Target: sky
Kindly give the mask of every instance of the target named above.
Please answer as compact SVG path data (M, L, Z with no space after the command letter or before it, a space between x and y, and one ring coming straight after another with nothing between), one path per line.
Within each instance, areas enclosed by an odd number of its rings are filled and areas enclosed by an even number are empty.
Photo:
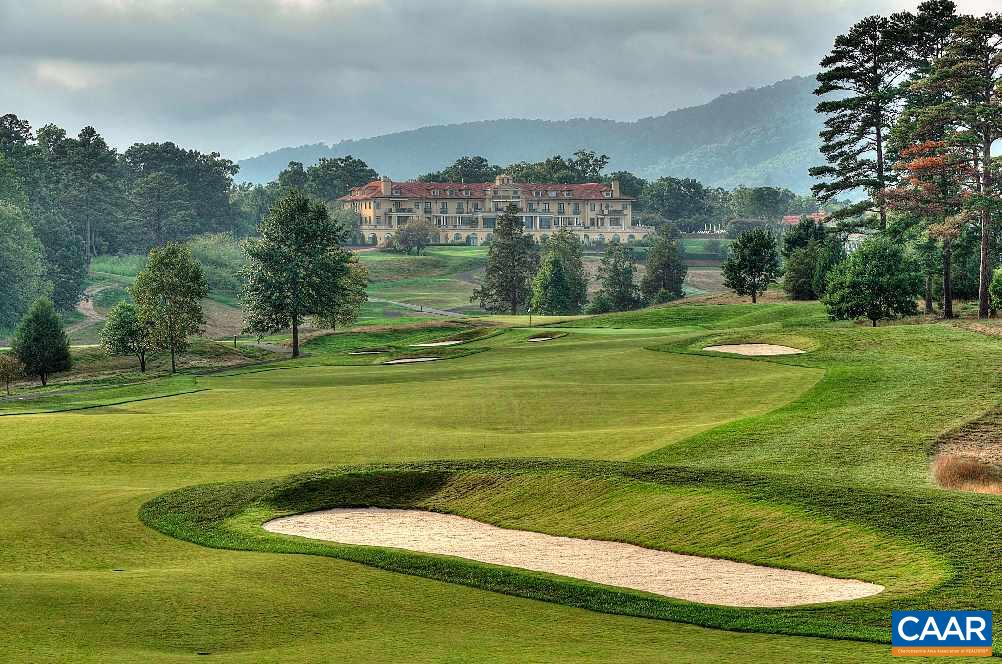
M631 120L706 102L721 94L813 73L835 36L866 15L915 8L917 0L357 0L0 0L0 114L14 112L37 127L52 122L74 134L87 124L96 127L111 144L122 149L136 141L167 141L240 159L285 146L359 138L435 124L513 117L552 119L591 117ZM957 0L962 13L980 13L997 8L998 0Z

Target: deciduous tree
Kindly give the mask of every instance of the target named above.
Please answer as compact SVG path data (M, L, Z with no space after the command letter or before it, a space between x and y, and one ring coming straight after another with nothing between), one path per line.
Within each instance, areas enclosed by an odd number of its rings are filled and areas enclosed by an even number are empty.
M246 248L249 258L242 300L245 311L246 330L261 334L292 328L292 357L300 357L299 331L301 325L311 317L336 323L345 321L359 300L358 286L364 273L356 267L356 260L352 253L341 246L342 229L331 217L325 203L310 198L298 189L291 189L275 204L258 229L258 237L247 241Z
M914 315L917 311L916 299L921 289L921 277L917 266L912 258L906 255L900 245L889 238L878 236L864 241L857 250L835 268L829 276L828 289L823 300L830 318L837 320L869 319L875 328L879 320L897 318L904 315Z
M138 321L147 332L153 347L170 353L171 373L176 372L176 354L187 348L189 337L201 333L205 322L201 301L209 293L201 267L193 257L187 245L171 242L151 249L145 268L138 274L130 292L136 304Z
M729 257L722 267L725 286L739 295L750 295L753 303L757 302L757 296L766 291L770 284L775 283L780 273L780 261L776 246L776 241L772 233L762 228L746 231L731 244Z
M0 382L4 382L6 393L10 397L12 383L19 378L24 375L24 366L20 360L11 352L0 353Z
M659 231L654 237L646 257L645 273L640 283L640 292L647 305L663 303L684 297L683 285L687 272L682 246L679 240Z
M135 306L131 303L122 301L116 304L109 313L105 324L100 333L101 346L111 355L129 355L138 358L141 373L145 372L147 356L153 349L153 343L148 329L141 323Z
M601 286L595 298L599 304L596 308L606 308L612 311L626 311L638 308L641 303L635 279L634 257L632 249L618 242L612 242L607 248L599 266L598 279Z

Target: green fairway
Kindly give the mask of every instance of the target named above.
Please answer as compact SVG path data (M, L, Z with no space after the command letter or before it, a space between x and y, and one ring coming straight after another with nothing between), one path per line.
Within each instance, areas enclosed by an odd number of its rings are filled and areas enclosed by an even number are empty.
M487 247L443 246L428 247L421 256L405 255L382 251L366 251L358 254L361 261L369 271L369 297L440 309L460 311L479 311L478 307L469 301L486 261Z
M937 434L995 405L1002 351L993 339L939 324L871 329L827 323L816 304L680 306L556 323L558 328L476 332L454 347L416 348L411 345L456 337L457 329L443 326L325 336L309 344L302 360L178 379L199 392L142 401L150 390L175 388L165 382L81 392L81 405L118 404L74 412L0 417L0 577L0 613L11 628L5 651L14 659L187 661L202 651L224 661L406 660L441 661L876 661L890 656L887 644L793 636L812 634L878 640L886 638L890 608L904 606L994 608L1002 597L994 566L999 545L983 534L1002 527L998 498L940 491L928 479L929 450ZM565 535L633 542L644 546L868 580L888 587L874 598L817 607L740 611L699 605L524 572L355 547L336 547L267 535L256 526L270 516L346 502L443 510L505 526ZM723 341L783 342L812 352L784 358L745 359L702 353L703 346ZM347 485L342 470L286 480L276 478L347 464L391 464L375 473L361 468ZM382 367L384 358L429 354L443 358L425 365ZM525 342L543 329L569 333L546 343ZM160 494L208 482L239 482L221 487ZM378 349L380 355L350 356L361 349ZM277 555L282 550L321 555Z

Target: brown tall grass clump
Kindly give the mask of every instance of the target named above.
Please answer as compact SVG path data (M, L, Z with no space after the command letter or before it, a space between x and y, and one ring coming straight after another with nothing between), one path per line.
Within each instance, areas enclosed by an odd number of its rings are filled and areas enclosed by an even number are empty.
M933 474L939 485L945 488L971 492L1002 495L1002 470L973 458L947 454L940 454L935 459L932 465Z

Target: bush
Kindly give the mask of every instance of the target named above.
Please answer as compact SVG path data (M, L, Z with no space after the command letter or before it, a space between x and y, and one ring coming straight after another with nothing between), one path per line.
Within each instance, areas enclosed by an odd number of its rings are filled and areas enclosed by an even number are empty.
M993 273L989 288L990 302L992 310L996 312L1002 309L1002 267L996 268Z

